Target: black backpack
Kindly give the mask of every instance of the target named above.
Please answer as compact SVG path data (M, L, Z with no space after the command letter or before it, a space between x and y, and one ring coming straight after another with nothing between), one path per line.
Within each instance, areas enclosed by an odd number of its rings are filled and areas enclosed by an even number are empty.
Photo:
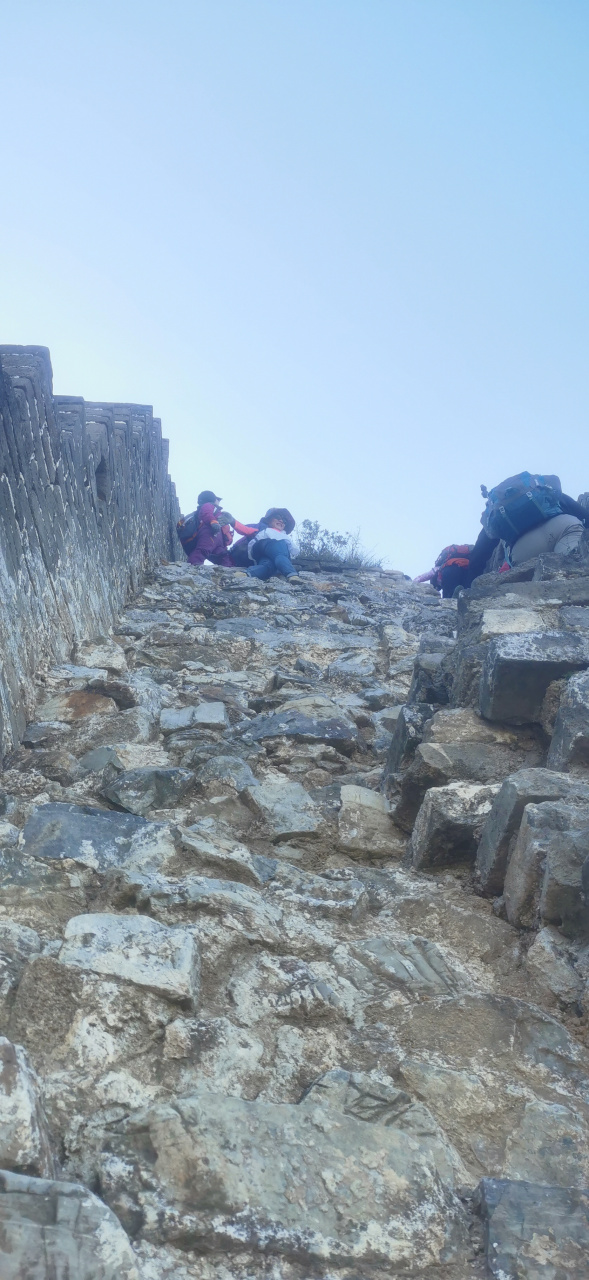
M196 538L201 525L201 522L198 510L185 517L181 517L177 523L176 530L178 538L187 556L193 550L196 543Z
M524 472L507 479L488 492L482 485L483 496L487 498L487 504L480 521L489 537L502 539L510 548L523 534L562 512L560 501L561 485L558 476L545 476Z

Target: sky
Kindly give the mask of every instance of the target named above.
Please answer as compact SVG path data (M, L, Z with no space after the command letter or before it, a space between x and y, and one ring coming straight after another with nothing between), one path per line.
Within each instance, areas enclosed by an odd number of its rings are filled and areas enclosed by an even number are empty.
M480 489L522 469L559 474L567 493L589 490L588 232L589 222L589 5L583 0L103 0L0 0L0 343L49 346L56 393L152 404L170 442L170 469L184 513L193 510L199 489L214 488L237 519L253 520L274 504L335 531L359 531L365 547L411 575L428 569L445 543L476 540L482 504Z

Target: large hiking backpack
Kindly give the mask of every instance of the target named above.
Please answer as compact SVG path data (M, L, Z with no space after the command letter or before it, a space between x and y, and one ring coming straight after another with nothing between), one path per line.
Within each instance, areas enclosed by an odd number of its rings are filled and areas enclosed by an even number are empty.
M558 476L546 476L523 472L505 480L488 492L481 486L483 496L487 498L487 505L480 520L486 533L493 538L501 538L509 548L526 532L562 512L559 497L562 488Z
M443 549L435 560L435 567L440 570L451 564L456 564L462 566L469 564L469 555L473 548L473 544L451 544Z
M196 539L201 523L198 510L185 517L181 517L177 523L176 530L178 538L187 556L193 550L196 543Z

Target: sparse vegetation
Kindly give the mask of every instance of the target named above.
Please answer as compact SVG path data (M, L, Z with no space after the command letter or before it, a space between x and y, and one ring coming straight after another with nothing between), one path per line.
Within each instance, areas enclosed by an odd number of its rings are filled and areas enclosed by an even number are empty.
M300 541L300 556L325 560L335 561L343 566L354 568L375 569L382 568L382 561L364 549L360 541L359 531L342 533L334 532L321 528L319 522L306 519L300 523L297 530Z

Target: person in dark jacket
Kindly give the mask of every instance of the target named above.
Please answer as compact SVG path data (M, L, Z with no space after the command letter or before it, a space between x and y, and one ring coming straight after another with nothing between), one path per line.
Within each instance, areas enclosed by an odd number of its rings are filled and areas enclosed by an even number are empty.
M578 545L584 529L589 527L589 511L570 496L559 491L557 500L562 513L540 522L516 539L511 547L506 546L506 551L510 564L514 567L545 552L554 552L565 555ZM489 535L483 527L480 532L469 558L468 583L462 584L470 586L475 578L483 574L487 563L501 539Z
M434 567L429 571L414 578L415 583L429 581L437 590L441 590L443 598L450 598L457 587L469 587L472 580L469 557L473 549L473 544L450 544L437 557Z
M560 513L543 520L516 538L511 546L504 544L508 560L503 564L502 570L520 564L545 552L554 552L565 555L579 544L584 527L589 527L589 511L569 496L560 491L560 482L557 477L553 477ZM494 551L503 539L499 537L492 537L483 526L474 545L467 551L466 545L456 549L464 552L464 557L447 560L442 567L435 567L427 573L419 576L415 581L430 581L441 591L444 598L451 598L457 588L468 589L477 577L482 575Z
M198 504L196 514L199 525L194 544L188 554L188 559L191 564L202 565L207 559L214 564L232 568L232 561L227 550L227 541L218 517L221 513L220 498L211 490L200 492L197 500Z
M237 567L246 569L252 566L252 558L249 554L249 548L255 536L262 530L269 527L270 521L275 518L282 520L287 537L291 534L295 526L295 521L288 509L284 508L270 508L258 522L251 522L249 527L236 524L235 528L244 534L231 548L232 563Z
M285 516L292 520L291 514L283 509L271 509L264 519L263 526L248 544L248 553L250 560L250 566L247 571L249 576L264 580L274 576L284 576L290 584L297 585L302 583L291 561L292 554L299 550L291 532L287 532Z

